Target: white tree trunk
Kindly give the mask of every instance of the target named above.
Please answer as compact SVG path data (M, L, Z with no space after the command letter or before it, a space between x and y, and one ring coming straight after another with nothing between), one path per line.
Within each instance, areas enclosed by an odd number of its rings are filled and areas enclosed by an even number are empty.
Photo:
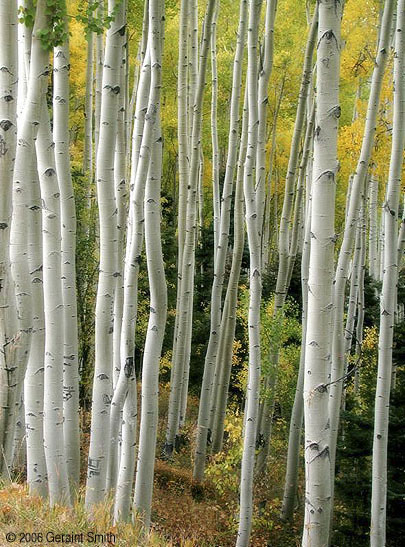
M63 309L64 345L63 354L63 405L65 454L68 474L72 489L77 489L79 485L80 463L79 399L78 333L77 314L76 268L75 260L76 244L76 215L72 181L71 176L69 146L69 71L70 67L69 44L67 39L64 44L55 48L54 56L53 115L54 120L53 131L53 136L55 144L55 152L56 170L60 188L61 206L62 267Z
M17 84L18 80L17 71L17 18L15 5L6 0L1 0L0 5L0 64L1 68L0 73L0 186L1 191L0 210L0 346L2 350L0 354L0 450L4 447L5 436L9 410L8 403L10 388L11 372L13 357L8 349L9 343L15 334L16 326L16 317L13 311L15 305L12 275L9 253L11 220L12 216L12 195L13 175L16 146ZM3 451L0 457L0 473L4 465Z
M242 63L246 30L247 2L241 2L238 30L238 40L235 54L233 75L227 164L224 182L218 232L217 244L214 250L215 257L214 264L214 276L211 293L210 335L205 358L203 381L200 397L198 424L193 475L195 480L201 481L204 475L208 430L210 418L210 407L216 361L218 364L217 371L223 364L219 362L218 343L220 338L221 320L222 295L225 273L225 265L228 248L233 185L238 146L239 105L241 89Z
M405 0L398 0L397 11L396 33L394 63L394 101L392 145L387 191L383 211L385 222L384 264L382 292L380 303L380 320L377 381L375 400L374 431L373 446L371 517L370 543L371 547L380 547L385 545L386 526L387 467L387 455L390 389L392 366L392 350L395 297L398 275L397 252L397 233L400 187L405 139L405 89L404 85L405 55L405 45L403 35L405 31Z
M244 437L240 489L240 502L239 525L236 546L243 547L248 545L251 531L253 508L253 480L256 444L256 434L258 418L261 362L260 339L261 268L260 228L258 224L258 210L257 195L255 191L254 171L258 140L258 119L259 121L257 80L258 74L257 63L258 34L262 0L250 0L250 7L248 29L248 64L247 73L248 113L249 117L247 153L244 168L244 191L246 211L246 220L249 248L250 265L248 326L249 338L249 367L247 391L246 396Z
M64 306L62 290L61 212L61 193L56 170L54 147L45 95L42 97L42 110L36 145L38 173L41 191L42 209L43 271L45 328L44 395L44 422L43 426L45 455L48 478L50 504L70 504L70 495L64 439L64 392L63 385L64 347Z
M336 268L333 301L334 306L333 319L333 333L331 379L329 406L330 430L330 451L331 473L332 479L335 472L335 458L342 390L342 378L344 374L344 329L343 322L345 289L350 259L354 242L356 227L360 205L360 198L363 192L374 140L378 108L383 77L389 50L389 34L392 20L393 0L387 0L385 5L375 66L373 72L361 150L355 174L353 178L344 231L343 239ZM331 490L332 498L331 505L333 508L333 480L332 481Z
M152 153L145 195L145 238L150 294L150 313L143 360L140 436L134 503L136 510L141 514L145 528L149 527L151 510L158 415L159 366L167 313L167 292L162 251L160 227L160 197L162 162L162 141L160 129L160 98L162 57L161 48L162 20L163 14L158 0L150 0L150 17L149 26L151 34L151 59L152 69L150 109L154 108L154 115L149 121L154 124L153 131Z
M200 144L202 121L202 108L211 29L216 0L209 0L204 23L204 29L200 60L194 103L194 111L191 144L191 158L189 170L189 180L187 196L187 207L184 244L181 269L181 290L179 299L177 340L175 346L176 353L173 357L173 370L171 391L169 404L172 408L170 412L174 415L168 424L165 449L166 455L170 456L173 450L180 417L182 381L185 369L189 367L189 359L191 343L192 311L194 283L194 268L196 225L196 197L198 189L198 173L200 154Z
M369 271L370 275L374 280L378 280L379 273L378 270L378 224L377 220L378 204L378 178L371 176L369 184Z
M328 544L331 493L329 448L328 393L327 385L330 367L331 334L330 330L332 302L333 261L335 234L334 229L335 189L338 165L336 156L337 148L338 119L340 115L339 98L341 4L339 0L320 0L319 5L319 17L317 59L317 104L315 128L312 193L311 235L308 288L308 312L305 357L304 392L306 482L305 487L305 516L302 545L306 547L324 547Z
M94 504L101 501L105 493L107 464L106 439L110 439L109 421L112 390L113 365L112 344L114 297L117 267L117 220L113 173L114 157L114 147L117 122L118 96L121 91L120 86L119 71L121 48L120 32L124 32L124 3L116 0L110 0L108 6L109 15L118 7L115 18L107 32L102 84L102 95L96 167L100 226L100 255L99 278L96 303L95 364L93 389L92 417L86 493L86 507L89 508Z

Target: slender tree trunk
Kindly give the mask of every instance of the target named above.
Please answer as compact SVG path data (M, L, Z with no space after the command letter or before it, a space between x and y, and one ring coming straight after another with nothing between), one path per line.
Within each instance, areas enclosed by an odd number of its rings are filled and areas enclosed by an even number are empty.
M393 0L386 0L382 22L376 62L373 72L365 126L361 150L355 174L353 178L349 204L347 212L343 239L336 268L333 299L334 306L331 381L329 399L330 438L329 445L331 468L331 477L334 478L335 468L335 458L342 390L342 379L344 372L344 332L343 321L345 286L348 274L349 263L353 247L361 195L363 191L373 146L378 108L383 77L388 54L389 42L389 34L392 20ZM334 483L332 479L332 492L331 506L333 509L333 497Z
M216 361L218 364L217 371L220 365L219 360L218 345L221 328L221 313L222 295L225 273L225 265L228 245L234 176L238 145L238 115L241 89L242 65L246 27L247 2L242 2L240 8L237 49L235 53L231 105L227 164L223 189L217 247L214 249L215 257L214 276L211 293L210 335L205 359L203 381L200 397L198 424L193 476L195 480L202 481L204 476L209 420L210 422L210 406Z
M173 383L171 390L169 405L172 407L173 419L169 421L166 437L165 453L169 457L173 450L178 427L181 404L181 395L182 381L185 369L189 367L189 360L191 340L192 311L194 279L195 244L196 234L196 198L198 187L198 172L200 152L200 144L202 121L202 108L211 30L216 1L209 0L204 23L204 30L194 104L194 111L191 144L191 158L189 172L189 180L187 196L187 210L185 228L184 248L182 258L180 306L178 310L179 319L176 345L176 353L173 357Z
M290 423L284 493L280 518L285 521L292 519L297 491L298 479L299 451L304 410L303 405L303 396L307 321L308 301L308 286L309 264L310 249L311 239L310 235L311 219L311 176L312 157L308 160L306 196L305 230L301 265L302 316L302 328L300 362L296 388ZM313 137L311 140L311 156L313 148Z
M99 141L97 151L96 173L98 196L100 227L100 266L96 305L95 360L91 430L86 493L86 507L89 508L94 504L102 500L106 487L107 457L105 440L110 438L109 418L112 395L112 379L113 375L112 352L113 313L117 266L117 221L113 174L114 154L114 146L117 123L117 114L120 89L119 69L121 48L121 39L120 32L124 32L124 2L109 0L108 13L113 13L117 5L118 11L107 33L103 75Z
M248 29L248 61L247 76L249 124L248 129L248 141L246 157L244 168L244 191L246 211L246 220L249 248L250 267L248 324L249 340L249 370L245 411L245 421L240 490L240 502L239 525L236 546L241 547L248 546L252 524L253 504L253 482L259 402L261 364L260 337L261 272L260 231L258 224L258 210L257 195L255 191L254 171L258 140L258 122L259 118L257 80L258 74L257 63L258 34L262 0L250 0L250 7Z
M316 39L316 33L318 26L318 8L316 8L314 14L307 41L296 116L285 185L283 208L280 222L279 241L279 262L276 286L274 312L273 317L274 321L282 310L287 296L288 286L289 264L293 265L293 260L290 261L290 241L289 232L294 194L294 187L297 169L299 165L299 154L300 142L304 124L307 99L312 78L312 62ZM274 394L276 382L280 348L275 345L269 351L269 361L271 365L272 372L264 381L264 390L268 395L261 403L260 420L258 426L258 434L261 441L261 446L258 458L257 472L264 471L269 450L274 400Z
M369 184L369 272L371 277L375 280L377 280L379 275L378 268L378 226L377 218L378 206L378 178L371 176Z
M42 207L35 155L31 155L30 164L26 166L26 170L30 175L30 200L28 208L28 232L29 236L28 251L28 262L31 281L33 324L31 345L25 378L24 389L27 454L27 479L30 493L46 497L48 492L46 463L43 442L44 373L45 335L43 284L42 220Z
M150 294L150 313L143 360L140 436L134 503L136 509L142 516L145 527L149 528L150 521L158 418L158 390L159 366L167 313L167 295L160 228L160 196L162 161L162 140L160 126L160 99L162 54L161 50L163 27L163 11L158 0L150 0L150 15L149 25L151 36L151 92L149 110L154 114L149 118L153 126L153 135L152 152L145 195L145 238Z
M185 223L187 203L187 191L189 176L188 166L189 156L188 91L187 83L188 63L188 4L187 0L182 0L180 6L179 39L178 73L177 88L178 112L178 148L179 190L178 213L178 236L177 291L176 310L180 310L181 281L182 281L181 273L185 235ZM182 374L175 360L179 325L179 315L176 311L173 346L173 355L170 384L170 394L168 414L168 422L166 435L165 454L169 457L173 450L179 425L180 404L182 380Z
M220 337L218 347L211 407L211 415L212 447L214 452L222 451L225 418L232 364L233 346L235 331L238 288L244 245L244 220L243 216L244 210L243 180L244 164L246 159L248 122L247 99L247 93L245 90L245 101L243 113L241 137L237 167L234 213L234 239L231 270L228 283L221 323ZM240 21L245 21L247 13L247 0L242 0L241 4ZM240 33L239 38L243 37L245 33Z
M392 351L395 296L398 275L397 252L397 231L400 187L405 139L405 112L404 61L405 53L403 36L405 29L405 0L398 0L397 11L396 33L394 63L394 103L392 144L390 165L386 198L383 209L385 225L384 266L382 291L380 303L380 321L377 382L376 388L373 449L370 546L375 547L385 545L386 528L387 456L390 388L392 365Z
M18 68L17 57L17 18L15 6L7 0L1 0L0 5L0 34L1 38L0 59L0 112L0 186L1 190L0 211L0 346L2 350L0 354L0 447L2 451L0 455L0 472L7 469L7 463L3 460L5 440L10 409L8 403L12 390L11 383L13 355L9 344L16 333L17 319L13 310L15 306L13 283L9 253L10 241L10 230L12 218L12 196L14 161L16 148L17 117L17 72Z
M339 0L320 0L319 5L319 17L317 59L317 105L315 127L313 177L312 187L311 242L308 287L308 306L305 360L304 389L305 443L306 478L305 493L305 516L302 545L306 547L322 547L327 545L329 533L331 482L330 480L328 394L327 385L330 367L328 356L331 348L331 335L330 331L332 300L333 261L335 234L334 229L335 189L338 165L336 156L337 150L338 119L340 115L339 94L341 4Z
M64 306L62 290L61 210L61 190L57 175L54 150L47 104L44 93L42 100L42 109L36 145L38 172L41 192L42 208L43 270L45 329L44 391L44 423L43 427L45 456L48 478L50 504L70 504L70 494L64 438L64 376L63 372L64 360Z
M77 489L79 485L80 463L79 401L78 331L77 312L76 269L75 261L76 241L76 215L72 181L71 176L69 146L69 71L70 67L69 50L69 44L67 39L64 44L55 48L54 52L53 109L53 134L55 145L55 155L56 169L61 195L61 231L62 243L61 247L62 257L63 316L64 338L63 361L63 395L64 435L65 453L68 475L72 488Z

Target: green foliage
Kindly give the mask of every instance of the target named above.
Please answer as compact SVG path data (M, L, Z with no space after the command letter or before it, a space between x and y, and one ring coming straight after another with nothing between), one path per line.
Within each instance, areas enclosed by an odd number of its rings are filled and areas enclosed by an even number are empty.
M98 8L102 7L103 3L99 1L88 0L84 3L79 3L76 19L83 24L87 38L90 33L101 34L103 33L105 29L109 29L117 14L121 3L124 0L117 0L111 13L107 14L104 10L100 10L102 13L97 13Z
M67 14L66 9L66 4L64 0L46 0L45 11L46 20L47 24L45 28L41 28L36 31L36 36L40 41L43 48L49 51L53 48L62 44L66 41L68 34L67 35L66 18ZM19 17L19 22L30 28L34 27L36 8L35 2L24 7L20 5L18 9Z

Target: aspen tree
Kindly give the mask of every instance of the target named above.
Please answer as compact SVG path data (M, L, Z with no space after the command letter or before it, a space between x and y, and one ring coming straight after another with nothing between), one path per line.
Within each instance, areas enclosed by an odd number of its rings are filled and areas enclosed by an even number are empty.
M211 100L211 130L212 152L212 174L213 196L213 213L214 235L214 267L215 269L216 254L218 246L220 218L220 198L219 175L219 155L218 132L217 114L218 92L217 52L216 41L217 43L217 35L216 30L219 7L217 4L212 23L211 38Z
M330 477L329 444L328 399L329 355L331 343L330 325L332 302L333 261L335 235L334 228L335 189L338 165L336 156L337 148L338 119L340 115L339 94L341 4L339 0L320 0L319 5L318 44L317 49L317 92L312 189L311 236L308 287L308 308L306 338L304 388L305 446L306 481L305 488L305 516L302 546L320 547L327 544L329 531L331 482Z
M318 10L316 6L309 32L305 53L298 100L298 104L290 153L285 185L283 206L278 240L279 260L275 295L274 314L274 320L283 308L288 289L289 259L290 252L289 235L289 227L291 220L296 174L299 164L299 152L301 136L303 132L307 99L311 81L313 56L316 40L316 34L318 26ZM279 356L279 347L274 347L269 349L269 360L273 369L273 374L265 379L265 393L272 393L261 402L260 420L258 426L258 432L261 442L261 448L259 453L257 471L264 471L269 448L274 396L273 396L276 380Z
M202 108L211 29L216 0L208 0L207 9L205 18L200 60L193 111L194 112L191 142L191 155L189 171L189 181L187 195L187 210L186 215L184 245L182 263L179 305L177 312L179 316L177 338L175 346L176 352L173 358L173 370L171 392L169 404L172 408L173 418L169 419L166 437L165 454L170 457L174 448L174 441L177 433L180 416L182 383L184 383L184 370L189 367L189 360L191 341L192 309L194 278L195 239L196 231L196 198L198 187L198 172L200 153L200 143L202 120Z
M103 28L101 31L97 33L96 37L95 52L95 73L94 90L95 94L94 103L94 129L95 159L97 159L98 148L100 129L101 103L102 101L102 83L104 59L104 42L103 44L104 37ZM104 0L99 0L96 12L96 16L99 22L103 19L105 6Z
M25 168L30 174L30 200L28 208L28 259L31 282L33 323L31 344L24 384L24 391L27 455L27 480L30 493L46 497L48 492L47 483L47 475L43 439L44 374L45 335L43 287L42 219L42 206L35 155L32 155L30 162Z
M77 316L76 267L75 261L76 241L76 215L70 166L69 143L69 73L70 65L67 23L65 19L66 37L64 43L54 49L53 110L53 137L55 145L55 155L56 171L60 189L62 270L64 347L63 352L63 389L64 443L67 469L72 488L79 488L80 460L79 403L78 331Z
M14 302L12 273L9 254L10 234L12 215L12 198L13 176L16 143L17 87L18 78L17 73L17 19L15 6L6 0L1 0L0 5L0 35L2 41L0 51L0 113L0 178L1 190L0 217L0 348L10 348L9 343L16 333L17 319L13 314ZM11 391L10 385L13 356L8 349L0 352L0 448L4 446L9 409L8 405L9 395ZM0 471L7 466L2 453L0 457Z
M33 153L30 158L30 163L25 166L27 177L30 182L28 186L30 193L26 211L28 219L28 264L31 281L32 309L33 320L30 350L24 382L24 399L26 442L27 480L30 493L46 497L48 492L45 456L43 444L43 417L44 337L45 331L44 320L42 266L42 207L36 163L36 157ZM22 117L27 93L27 82L29 77L32 33L32 29L21 23L18 28L18 117ZM25 2L23 8L27 7Z
M93 178L93 100L94 58L94 32L88 28L86 37L87 41L86 68L86 84L85 93L84 116L85 120L84 129L83 168L82 166L83 173L87 173L89 186L88 191L90 205L91 186ZM93 4L93 0L88 0L88 7L91 11ZM90 14L90 23L92 18Z
M17 349L12 343L11 348L15 353L15 364L9 372L8 420L4 445L4 454L7 462L11 461L12 444L14 437L14 430L17 417L16 412L19 404L24 376L28 359L33 318L32 314L31 283L27 258L27 219L26 210L29 203L30 186L29 171L25 167L30 165L35 149L35 138L40 124L41 110L41 98L45 93L49 71L49 51L41 41L41 31L47 27L48 21L45 11L46 6L44 0L38 0L35 12L35 20L32 34L31 57L27 87L27 95L23 110L18 120L17 135L17 144L13 180L13 208L10 239L10 254L12 273L15 285L16 308L19 320L17 337L18 343Z
M196 447L193 475L196 480L201 481L204 475L208 429L210 417L210 407L216 362L218 372L222 364L218 350L218 343L220 338L221 324L221 313L222 295L225 273L225 265L228 245L234 176L238 145L239 106L241 89L243 50L246 28L247 2L241 3L238 30L238 40L235 54L233 75L227 163L223 189L220 216L219 221L217 246L214 250L215 257L214 264L214 276L211 294L210 334L205 359L203 380L200 399Z
M138 280L143 240L143 198L149 158L148 146L142 148L145 120L148 104L151 74L150 49L146 46L136 99L135 116L133 127L132 141L129 214L127 220L127 235L124 271L124 295L120 350L121 365L114 391L114 402L110 419L111 431L108 479L109 487L115 486L115 479L117 489L114 509L115 519L126 519L129 514L135 457L137 418L137 402L136 373L134 359L136 321L138 309ZM121 432L122 436L120 461L117 478L118 455L117 444L120 427L121 410L123 411ZM143 154L143 166L138 176L138 165ZM148 33L148 27L144 25L144 32Z
M118 230L117 253L117 282L114 303L113 361L113 387L115 388L121 367L120 352L121 331L123 310L124 284L123 266L124 262L124 242L126 219L127 188L126 177L127 168L126 163L127 158L126 145L126 134L127 72L127 34L125 31L121 37L120 87L122 91L119 96L119 101L117 115L117 131L115 144L114 161L114 178L115 198L117 206L117 226Z
M266 159L265 155L266 149L267 118L268 94L268 87L273 65L274 35L274 28L277 5L277 0L267 0L266 5L265 18L264 41L261 52L258 76L258 99L259 117L258 140L256 163L256 186L258 205L258 223L260 227L260 232L263 225L263 220L265 196L265 175Z
M98 147L97 151L96 172L100 227L100 255L99 278L96 303L95 364L93 387L92 415L86 496L86 507L89 508L103 498L106 486L107 456L105 448L105 439L109 437L109 422L112 393L112 378L113 374L112 357L112 342L114 295L116 282L117 262L117 221L113 174L115 134L117 123L118 97L120 91L119 69L121 48L121 33L125 32L124 19L124 2L117 0L109 0L107 12L111 15L117 9L115 18L107 32L103 73L102 93Z
M211 417L212 447L214 452L219 452L222 448L226 410L232 363L233 346L236 322L236 312L239 280L244 246L244 222L243 167L246 159L248 122L247 99L247 90L245 94L239 152L237 167L234 212L234 234L232 262L221 321L221 327L219 339L211 406ZM242 0L240 12L240 23L246 31L247 0ZM245 32L241 32L238 36L243 46Z
M139 447L134 501L136 509L142 516L145 527L149 527L151 510L158 417L159 366L167 313L167 292L163 260L160 227L160 194L162 163L162 140L160 126L160 98L162 57L163 11L158 0L150 0L149 17L151 60L151 90L146 124L152 125L152 150L144 202L145 226L145 240L150 293L150 312L143 359L142 376L141 415Z
M130 237L127 241L128 247L124 275L124 288L123 321L121 336L121 368L112 401L111 416L110 422L111 428L109 463L109 485L114 487L114 476L115 460L117 456L116 445L119 432L119 419L124 404L130 404L128 397L135 398L132 403L136 407L136 390L132 384L136 384L134 356L135 344L135 328L137 316L138 283L140 259L142 251L144 238L144 197L149 165L153 135L153 126L152 119L155 115L149 101L152 89L150 88L147 109L144 117L138 158L131 168L136 170L131 180L132 189L130 199L131 230ZM149 43L145 63L148 67L145 73L146 85L150 87L151 67L151 52ZM127 465L127 480L133 480ZM134 132L140 128L135 123Z
M36 144L37 162L42 204L43 273L44 293L45 339L44 384L44 448L48 479L50 504L70 504L70 495L64 439L63 369L64 357L64 305L62 291L61 207L61 192L57 176L54 149L46 100L43 94L41 109L42 109Z
M259 121L257 79L258 75L257 56L259 23L262 4L262 0L251 0L250 5L248 29L248 64L247 73L248 113L249 117L248 128L248 140L243 182L246 212L245 211L249 250L249 305L248 320L249 342L249 370L244 419L245 423L240 486L240 501L239 524L236 546L243 547L248 545L251 531L253 508L253 478L255 458L257 424L258 418L261 363L260 342L261 266L260 229L258 222L258 210L257 195L255 191L254 172L258 141L258 119Z
M399 200L405 138L405 100L404 71L405 45L403 36L405 28L405 0L398 0L395 39L394 72L393 127L391 154L386 197L383 207L384 225L385 230L384 241L384 261L383 282L380 303L380 317L377 384L376 388L375 403L372 472L372 490L371 513L370 546L375 547L385 545L386 538L387 456L390 388L392 368L392 350L395 306L395 295L398 277L397 240Z
M378 223L377 219L378 205L378 178L371 176L369 183L369 257L369 265L368 267L370 275L374 280L378 280L378 259L377 255L378 251Z
M336 268L333 295L333 329L332 352L331 381L329 397L330 440L329 444L332 484L332 500L331 505L333 509L333 498L335 463L335 458L342 390L342 378L344 374L344 332L343 321L345 286L348 274L349 263L353 247L360 203L360 198L363 192L370 160L376 128L376 121L383 77L389 50L390 29L392 24L393 0L386 0L384 7L377 53L371 83L370 94L368 102L365 125L360 155L352 182L342 243Z
M311 189L312 162L313 140L314 135L313 128L315 104L313 104L313 111L310 115L310 122L307 129L306 139L307 146L303 148L309 152L303 154L308 156L305 163L303 159L300 168L306 167L306 198L304 228L304 238L301 264L302 319L300 361L296 388L290 423L287 457L287 462L284 491L281 513L281 520L291 520L293 516L294 505L297 491L298 479L298 467L300 442L303 418L303 396L305 353L308 300L308 280L309 270L311 211L311 199L310 195Z
M177 281L177 291L176 310L180 310L181 278L181 270L185 232L185 219L187 200L189 147L188 116L188 92L187 85L188 63L188 9L189 3L185 0L181 0L180 8L178 70L177 87L178 122L178 172L179 182L178 205L178 249L177 266L178 270ZM181 373L173 362L170 381L170 396L168 414L168 421L166 437L165 453L170 456L174 446L176 436L178 432L180 408L181 387L182 379ZM177 312L175 319L173 347L173 356L176 355L179 317Z

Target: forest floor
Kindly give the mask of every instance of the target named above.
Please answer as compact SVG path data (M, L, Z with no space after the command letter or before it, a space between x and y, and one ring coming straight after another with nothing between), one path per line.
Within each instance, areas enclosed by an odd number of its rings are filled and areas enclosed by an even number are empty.
M168 403L168 388L163 386L161 390L159 431L152 513L153 530L147 539L142 536L141 526L132 524L112 525L111 516L112 499L98 507L92 519L86 515L83 504L87 454L89 438L89 415L82 416L82 486L78 499L73 508L55 507L51 509L41 498L29 496L23 469L13 477L13 482L0 488L0 547L13 544L5 538L8 532L16 534L15 542L39 547L62 542L54 534L83 534L76 542L71 538L70 545L113 545L125 547L146 546L189 547L226 547L235 545L238 517L238 492L240 461L240 432L237 427L238 417L235 422L221 455L209 459L207 476L203 488L196 488L192 478L192 462L193 444L198 407L198 398L189 397L188 420L183 434L184 444L169 462L160 458L160 452L163 445ZM297 520L293 523L282 523L279 518L285 467L285 424L279 428L275 423L268 471L256 481L255 494L255 509L251 542L251 547L294 547L300 545L301 525L301 509L297 513ZM302 492L299 498L302 502Z

